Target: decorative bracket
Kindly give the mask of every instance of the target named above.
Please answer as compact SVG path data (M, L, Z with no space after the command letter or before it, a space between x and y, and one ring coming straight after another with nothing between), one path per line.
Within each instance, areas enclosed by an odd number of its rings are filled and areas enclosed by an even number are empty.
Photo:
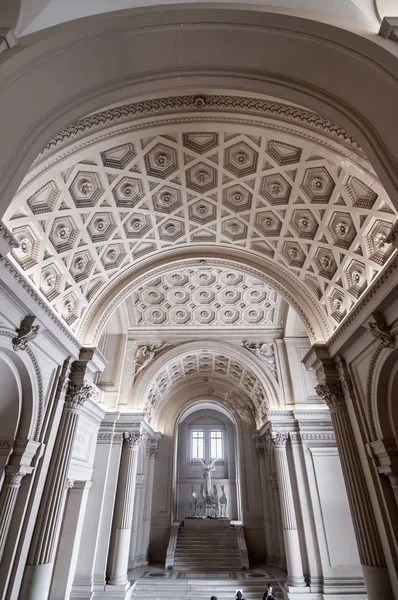
M379 31L379 35L384 38L394 41L398 43L398 17L396 16L394 17L384 17L381 25Z
M382 313L373 313L368 320L366 324L370 331L373 336L380 341L383 348L395 348L396 342L395 336L391 332L391 328L387 324Z
M36 317L31 315L27 315L22 321L20 327L16 330L17 335L12 339L13 347L14 351L21 350L26 350L28 342L29 342L35 338L40 328Z

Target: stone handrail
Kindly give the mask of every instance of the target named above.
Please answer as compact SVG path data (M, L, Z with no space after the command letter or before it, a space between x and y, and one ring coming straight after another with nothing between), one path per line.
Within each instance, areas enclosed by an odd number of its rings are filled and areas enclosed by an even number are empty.
M239 551L242 570L247 570L250 568L249 564L248 553L244 535L244 529L242 525L235 525L237 533L237 538Z
M165 568L171 570L172 570L174 566L175 554L180 523L181 522L176 522L171 525L169 542L167 550L166 561Z

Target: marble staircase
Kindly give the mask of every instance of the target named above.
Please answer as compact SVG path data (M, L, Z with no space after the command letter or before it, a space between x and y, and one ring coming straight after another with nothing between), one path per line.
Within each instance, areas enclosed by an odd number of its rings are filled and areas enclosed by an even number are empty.
M226 573L224 579L216 578L212 578L210 573L207 579L185 579L172 579L156 580L143 578L136 581L133 591L132 598L139 600L209 600L212 595L216 596L218 600L233 600L238 589L243 591L245 600L261 600L264 592L267 586L268 580L254 580L246 579L242 580L228 579ZM280 586L273 580L274 592L278 600L282 600L284 596Z

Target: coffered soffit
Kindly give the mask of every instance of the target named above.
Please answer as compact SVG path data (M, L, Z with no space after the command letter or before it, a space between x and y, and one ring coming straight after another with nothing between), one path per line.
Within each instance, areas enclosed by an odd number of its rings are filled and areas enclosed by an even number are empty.
M381 272L393 254L393 246L384 241L396 220L396 214L389 199L354 141L344 132L323 122L316 128L310 116L297 107L278 109L288 121L293 114L307 121L299 136L287 131L280 118L265 126L248 118L246 113L255 114L254 103L247 102L239 120L219 111L211 117L197 110L194 116L180 113L178 121L141 124L111 138L96 132L87 142L71 131L48 144L29 174L3 219L20 245L12 250L13 260L67 324L78 333L89 307L134 266L173 249L212 248L227 249L273 265L290 284L303 290L312 304L317 303L329 335L351 311L377 275ZM168 283L161 276L152 287L150 282L129 299L131 319L149 326L162 325L163 313L170 324L204 323L206 309L210 319L220 324L230 319L245 325L257 318L264 324L272 322L272 304L278 301L269 289L261 308L247 308L242 304L254 282L243 280L235 290L229 289L226 280L218 291L215 284L201 286L199 280L184 287ZM200 273L184 272L184 278L198 279ZM196 308L206 304L205 295L214 308ZM212 280L214 273L201 273ZM159 305L163 302L168 304L166 311ZM144 296L146 309L140 309ZM322 138L322 127L329 131Z

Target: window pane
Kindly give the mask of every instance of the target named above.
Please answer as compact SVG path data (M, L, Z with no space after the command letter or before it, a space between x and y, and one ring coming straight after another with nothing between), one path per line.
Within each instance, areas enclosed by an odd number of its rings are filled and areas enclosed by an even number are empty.
M218 458L221 459L223 458L223 436L222 431L210 431L210 459Z
M192 431L191 444L191 458L197 458L204 459L204 431Z

